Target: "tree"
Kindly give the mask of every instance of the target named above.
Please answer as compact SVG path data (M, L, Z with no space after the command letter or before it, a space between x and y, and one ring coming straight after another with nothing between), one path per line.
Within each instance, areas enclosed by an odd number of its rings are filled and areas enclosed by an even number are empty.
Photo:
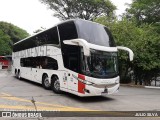
M100 15L112 16L114 15L113 12L116 8L110 1L111 0L40 0L42 3L46 4L49 8L55 12L54 15L54 16L59 18L63 20L70 19L79 18L87 20L92 20L96 18L97 17L102 16Z
M136 85L139 80L140 85L142 82L146 85L150 85L151 80L159 73L160 73L160 49L159 51L160 45L160 37L154 25L150 24L142 24L139 26L137 26L136 20L132 19L133 20L128 20L125 18L124 18L120 21L115 20L112 22L107 22L107 19L109 18L103 17L96 20L96 21L109 27L116 41L117 45L124 46L128 47L132 49L135 55L134 60L132 66L136 80ZM122 78L126 78L126 77L128 73L128 69L130 66L128 59L124 53L119 53L122 55L120 56L121 76Z
M30 35L24 30L16 26L15 26L12 24L5 22L0 22L0 55L6 55L11 54L12 48L12 43L14 43Z
M4 34L4 33L1 29L0 31L0 55L7 55L11 53L11 47L9 43L11 42L10 37L8 35Z
M35 34L40 32L46 30L46 28L42 27L38 29L33 32L34 34L35 32Z
M130 8L128 9L127 10L127 15L133 17L135 17L136 18L138 23L153 23L160 22L160 1L158 0L133 0L133 2L134 3L130 4Z
M0 22L0 30L2 30L4 34L9 35L11 40L14 42L12 43L14 43L30 35L24 30L10 23L4 22Z

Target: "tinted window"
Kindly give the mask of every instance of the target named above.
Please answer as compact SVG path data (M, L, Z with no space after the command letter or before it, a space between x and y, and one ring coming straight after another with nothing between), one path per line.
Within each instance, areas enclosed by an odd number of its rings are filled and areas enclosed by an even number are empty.
M95 23L87 21L82 20L79 20L75 21L75 22L78 33L78 37L83 39L90 43L97 45L99 45L109 47L113 47L116 45L112 44L115 42L113 42L113 38L111 34L107 28L102 25Z
M21 42L16 44L15 46L14 44L13 51L15 52L31 48L47 44L54 44L58 45L59 44L59 40L58 36L57 27L53 27L55 28L52 28L48 30L36 35L36 36L31 37Z
M25 49L32 48L37 46L36 41L36 37L34 36L35 37L31 37L31 38L27 40L22 42L21 45L22 48L23 46L22 50L24 48Z
M27 58L21 58L20 63L21 61L21 66L24 67L29 67L43 69L47 69L58 70L58 65L57 60L54 59L49 57L31 57Z
M112 35L108 28L104 27L105 30L109 37L109 44L111 47L115 47L116 45Z
M62 24L58 26L60 37L60 38L62 41L65 40L75 39L78 38L76 27L73 21L69 22L67 22Z
M31 67L32 65L32 63L31 58L21 58L20 62L22 67Z
M36 47L37 46L36 41L36 36L34 36L30 38L19 43L17 43L17 44L13 46L13 50L14 52L27 49L30 48Z
M57 60L54 59L49 57L45 57L44 56L43 61L44 62L42 68L45 69L50 69L57 70L58 69L58 65Z
M57 27L55 27L51 29L47 31L46 30L47 36L47 44L59 44L59 40L58 36Z
M46 34L44 33L42 33L37 36L36 37L36 45L39 46L46 44L47 38Z

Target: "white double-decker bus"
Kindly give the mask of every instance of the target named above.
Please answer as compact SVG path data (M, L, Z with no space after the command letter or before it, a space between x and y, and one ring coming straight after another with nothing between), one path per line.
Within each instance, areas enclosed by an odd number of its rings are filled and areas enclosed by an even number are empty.
M17 78L24 78L42 84L45 89L52 89L55 93L59 93L62 91L68 92L80 96L95 96L111 94L117 92L119 88L119 83L120 79L118 73L118 50L120 49L128 51L130 60L133 60L133 52L129 48L123 47L117 47L114 42L113 38L109 30L104 26L100 24L84 20L78 19L73 20L69 20L61 23L51 28L41 32L37 34L22 40L14 44L13 49L13 72Z

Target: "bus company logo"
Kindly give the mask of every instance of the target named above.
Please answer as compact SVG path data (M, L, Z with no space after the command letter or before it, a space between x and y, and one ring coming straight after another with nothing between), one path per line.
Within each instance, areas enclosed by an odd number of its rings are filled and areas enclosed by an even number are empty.
M11 112L2 112L2 117L12 117L11 114Z
M51 50L50 46L39 46L37 47L31 48L24 50L15 52L13 55L13 58L15 59L18 58L16 59L21 58L31 57L42 56L50 56Z

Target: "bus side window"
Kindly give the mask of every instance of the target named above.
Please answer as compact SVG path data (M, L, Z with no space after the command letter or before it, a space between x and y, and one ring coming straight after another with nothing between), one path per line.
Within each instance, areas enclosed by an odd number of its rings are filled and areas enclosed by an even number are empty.
M42 69L47 69L58 70L58 65L57 60L54 59L49 57L42 57L41 59L41 63Z
M20 66L23 67L24 67L24 58L21 58L20 61Z

